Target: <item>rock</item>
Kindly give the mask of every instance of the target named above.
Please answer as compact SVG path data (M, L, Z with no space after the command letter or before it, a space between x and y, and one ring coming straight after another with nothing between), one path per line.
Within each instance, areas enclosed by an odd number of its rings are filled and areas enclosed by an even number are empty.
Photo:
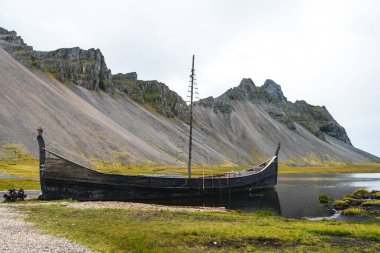
M208 107L212 107L214 103L214 98L211 96L208 97L204 99L200 99L196 104L200 105L201 106Z
M262 87L270 94L270 96L277 100L281 102L286 102L287 100L287 99L283 94L282 89L281 91L281 86L277 84L273 81L271 79L267 79Z
M188 108L186 103L178 94L171 90L163 83L156 81L147 81L137 80L137 73L132 72L124 74L120 73L112 76L112 79L117 89L122 91L126 93L130 98L139 103L144 104L154 109L161 114L167 117L172 118L178 118L182 120L187 121L188 113Z
M112 94L113 92L113 86L111 70L108 69L104 59L104 57L99 49L95 49L83 50L78 47L70 48L64 48L48 52L36 51L31 47L24 43L21 37L17 36L16 32L12 31L10 32L2 28L0 30L0 45L9 53L26 67L38 69L47 73L48 73L58 80L64 83L70 83L84 87L93 90L102 90Z
M226 113L230 113L234 110L230 103L235 100L247 100L256 104L265 105L268 109L268 114L291 130L296 131L295 123L299 124L319 139L326 141L325 134L333 137L347 144L352 145L350 140L344 128L337 123L328 111L325 106L314 106L309 104L302 100L294 103L287 100L282 91L281 86L268 78L262 86L256 86L250 78L243 78L238 86L230 89L220 96L216 98L210 97L206 99L202 99L199 104L205 107L213 107L215 113L219 112Z
M84 50L76 47L72 48L60 49L46 53L44 52L36 52L32 54L35 56L34 66L51 74L59 80L63 82L68 82L93 90L97 90L99 89L107 92L111 94L113 93L113 88L112 75L105 62L104 57L99 49L94 49Z
M284 105L284 110L287 116L294 121L304 127L310 132L320 139L325 140L324 134L326 134L344 142L350 145L352 145L348 136L344 128L337 123L328 111L325 106L314 106L309 104L302 100L294 103L288 102Z

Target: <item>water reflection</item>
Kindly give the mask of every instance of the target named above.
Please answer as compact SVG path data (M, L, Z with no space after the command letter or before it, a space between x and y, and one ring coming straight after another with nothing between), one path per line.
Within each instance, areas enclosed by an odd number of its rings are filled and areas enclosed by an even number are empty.
M268 211L276 215L281 215L282 213L280 203L276 189L270 189L264 191L242 194L234 194L215 197L209 198L191 198L173 199L151 200L147 200L143 201L144 203L157 204L171 205L194 206L222 207L232 210L239 210L249 212L264 211Z
M278 183L275 189L243 195L234 195L212 198L207 198L177 199L149 201L149 203L172 205L181 205L200 206L223 207L233 210L240 210L250 212L254 212L260 210L270 211L277 215L281 215L287 218L318 217L330 217L335 214L335 211L321 205L318 199L319 195L325 195L335 199L341 199L344 195L353 193L358 188L364 188L368 190L380 189L380 173L357 173L353 174L283 174L279 176Z

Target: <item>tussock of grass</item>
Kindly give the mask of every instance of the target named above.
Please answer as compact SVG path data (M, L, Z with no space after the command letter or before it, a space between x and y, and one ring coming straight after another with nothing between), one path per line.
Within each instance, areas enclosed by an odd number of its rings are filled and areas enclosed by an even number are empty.
M362 203L363 208L364 207L369 206L379 206L380 208L380 200L368 200L370 201L366 201Z
M338 222L326 221L314 222L302 220L289 220L276 216L269 216L265 213L238 213L234 212L218 213L170 212L162 211L127 210L100 209L80 210L54 205L48 206L19 206L20 210L27 212L28 220L37 223L38 227L49 233L64 237L82 244L94 250L106 252L246 252L253 248L258 251L313 251L317 250L321 252L347 248L351 250L360 250L360 242L365 241L369 250L377 251L380 240L380 231L377 224L350 224ZM357 248L343 244L337 246L328 243L338 237L342 237L355 240L358 244Z
M330 198L325 195L319 195L319 201L322 205L323 204L329 203L328 202Z
M361 197L366 194L370 194L368 193L370 192L364 189L360 189L356 190L353 194L353 197Z
M345 205L347 202L343 200L337 200L336 202L335 200L335 205Z
M342 211L343 216L344 215L365 215L365 211L363 209L359 208L349 208Z

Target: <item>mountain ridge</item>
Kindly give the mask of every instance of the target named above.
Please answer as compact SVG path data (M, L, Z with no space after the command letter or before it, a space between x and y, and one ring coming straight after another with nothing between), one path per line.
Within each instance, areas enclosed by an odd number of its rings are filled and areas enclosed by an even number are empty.
M4 109L0 111L0 118L3 122L0 128L1 144L17 141L22 143L35 154L34 129L42 124L46 124L47 140L59 147L64 148L68 156L83 152L86 159L95 158L107 160L113 159L121 153L127 154L123 159L130 163L151 163L178 164L177 160L186 161L185 157L178 158L178 154L186 154L186 147L178 147L178 137L187 138L187 106L183 99L163 83L156 81L148 81L138 80L136 72L113 74L107 67L104 57L99 49L84 50L79 48L61 49L42 53L25 44L17 33L0 28L0 45L7 53L1 51L0 70L3 76L0 80ZM251 79L245 78L238 86L228 90L219 97L202 99L195 104L196 122L194 136L194 163L211 165L230 164L250 164L272 155L278 141L283 141L283 149L280 155L280 161L289 164L305 164L314 165L314 161L321 162L364 164L370 162L380 162L379 158L353 147L345 131L324 107L310 105L303 101L289 102L282 92L281 86L269 79L261 86L256 86ZM44 115L37 110L36 104L40 105ZM18 116L16 120L11 117L9 111ZM8 52L18 63L7 57ZM45 93L45 89L49 90L49 97ZM28 80L28 87L22 81ZM35 114L34 119L27 114ZM18 102L9 100L9 96ZM25 70L19 63L25 65ZM18 84L13 87L10 83Z

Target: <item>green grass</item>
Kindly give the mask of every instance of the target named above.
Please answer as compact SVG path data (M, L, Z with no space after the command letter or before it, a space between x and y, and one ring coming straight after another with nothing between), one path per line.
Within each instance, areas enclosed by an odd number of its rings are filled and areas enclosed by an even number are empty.
M23 180L5 179L0 179L0 191L6 191L10 189L14 189L18 190L18 189L22 188L25 190L39 190L40 188L40 181L38 180Z
M24 178L33 179L39 179L39 161L34 160L31 160L27 161L7 162L1 162L0 160L0 174L3 174L17 176Z
M379 206L380 208L380 200L368 200L370 201L366 201L362 203L363 208L364 207L369 206Z
M366 189L360 189L356 190L353 194L353 197L357 197L360 198L363 196L361 195L369 194L369 190L368 192Z
M280 164L279 169L279 173L282 174L321 174L325 173L329 174L336 173L379 173L380 171L380 165L354 165L336 166L332 166L310 167L297 167L281 166Z
M119 163L94 163L94 169L104 173L119 174L137 175L142 174L180 174L187 175L187 167L179 167L163 165L156 166L154 165L123 165ZM220 174L224 174L225 172L238 171L249 168L247 167L222 166L218 167L200 166L192 166L192 176L195 177L216 175Z
M343 216L344 215L365 215L365 211L363 209L359 208L349 208L342 211Z
M17 189L22 188L26 190L36 190L40 189L39 174L39 162L35 160L28 160L26 161L19 161L15 162L11 161L9 162L0 161L0 174L2 174L20 177L24 179L16 179L0 178L0 190L4 191L13 188Z
M330 198L325 195L319 195L319 201L321 204L325 204L328 203L329 199Z
M94 209L80 210L57 205L34 206L18 205L19 210L27 214L27 220L36 223L39 228L48 233L64 237L101 252L249 252L253 251L257 252L292 252L296 251L309 252L319 252L362 251L362 244L366 245L366 251L373 252L380 250L380 228L378 224L371 224L347 223L332 221L323 221L313 222L305 220L288 220L278 216L272 216L265 213L240 213L235 212L209 213L132 210Z
M161 165L126 165L107 163L96 163L94 168L102 172L116 174L129 174L133 175L144 174L169 174L174 173L187 175L187 167L180 167ZM289 167L279 166L279 174L312 174L335 173L369 173L380 172L380 166L371 166L351 166L329 167ZM202 176L203 174L208 175L224 174L226 172L244 170L254 166L234 166L229 165L225 166L192 166L192 175L196 177Z

